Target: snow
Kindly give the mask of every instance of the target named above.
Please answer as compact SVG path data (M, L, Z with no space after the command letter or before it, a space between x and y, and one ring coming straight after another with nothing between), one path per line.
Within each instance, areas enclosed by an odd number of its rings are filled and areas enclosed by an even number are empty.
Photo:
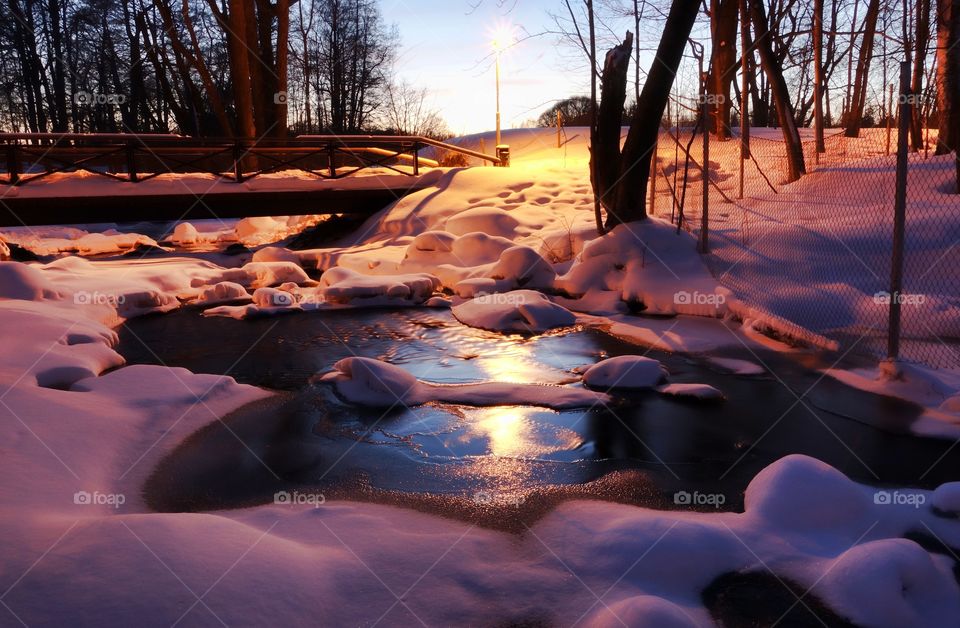
M292 282L299 285L313 284L313 282L301 267L291 262L279 261L271 262L250 262L239 268L225 269L213 279L202 279L195 282L195 287L201 287L211 281L218 283L223 282L233 282L248 287L256 288L273 286L288 282Z
M656 387L657 392L664 394L682 398L694 399L704 401L712 401L725 399L723 393L719 390L707 384L687 383L670 383L668 384Z
M59 299L63 296L54 288L46 276L39 270L34 267L15 262L0 262L0 298L26 300L30 301L35 300Z
M366 276L346 268L334 268L324 273L320 280L321 292L328 302L344 304L380 297L384 297L390 301L404 301L417 304L425 302L440 286L439 280L432 275L424 273L401 275L377 276Z
M516 290L508 292L478 296L453 307L452 312L459 321L470 326L488 330L527 333L541 332L554 328L573 325L576 321L576 316L566 309L552 302L541 293L530 290Z
M950 482L940 486L933 492L931 500L931 505L942 512L960 515L960 482Z
M653 388L666 380L668 373L666 369L658 360L642 356L625 355L607 359L591 366L583 373L583 381L587 386L600 389L613 389L617 388L634 389Z
M414 406L433 401L479 406L500 405L527 405L547 407L559 410L575 408L600 406L610 401L608 396L579 388L506 382L486 382L474 384L443 385L420 381L400 367L369 358L353 357L342 359L333 365L334 370L323 375L319 380L334 384L339 394L348 401L355 404L375 407Z
M197 302L205 304L211 304L251 298L245 287L237 283L225 281L216 283L203 289L197 297Z
M763 366L747 360L731 358L715 357L707 357L709 363L717 366L733 374L748 376L764 374L766 371Z
M960 511L956 481L932 490L860 485L824 463L799 454L778 460L759 473L746 488L744 512L661 511L593 500L564 501L518 536L396 507L330 499L320 507L278 504L204 513L155 513L142 502L143 482L161 459L197 430L270 393L221 377L161 366L124 366L113 327L128 317L180 307L181 300L210 304L251 298L252 304L207 309L236 316L307 311L333 305L396 303L445 305L440 288L456 294L453 312L463 323L504 332L529 332L581 323L671 351L702 351L774 341L760 333L767 328L820 347L817 335L743 303L710 276L690 237L657 220L623 226L600 238L591 228L592 208L581 136L559 152L540 134L505 133L515 150L515 168L434 171L433 188L414 193L369 220L358 234L328 248L297 252L274 246L238 269L180 257L92 262L68 257L46 264L0 264L0 427L0 553L4 558L4 607L27 625L60 624L90 616L111 623L296 624L320 610L330 625L387 623L476 624L571 623L581 617L587 625L713 626L700 594L718 576L735 572L769 572L791 580L860 626L945 625L960 615L955 556L932 554L904 536L924 530L951 547L960 547L960 520L942 515ZM451 386L420 381L399 366L364 358L347 358L321 378L350 403L382 407L438 401L468 405L509 404L563 408L603 406L614 397L575 385L554 386L493 381ZM914 398L929 408L924 430L956 410L959 385L948 372L902 367L829 374ZM586 385L659 385L666 375L658 361L628 355L595 364L583 374ZM298 228L298 218L229 224L195 223L197 242L242 235L263 241ZM112 233L80 243L87 232L58 227L34 238L49 251L128 249L137 237ZM714 363L738 373L758 373L757 365L719 358ZM660 392L718 393L701 385L670 384ZM627 306L658 314L678 318L626 316ZM324 270L318 285L304 269ZM363 604L343 604L361 595Z

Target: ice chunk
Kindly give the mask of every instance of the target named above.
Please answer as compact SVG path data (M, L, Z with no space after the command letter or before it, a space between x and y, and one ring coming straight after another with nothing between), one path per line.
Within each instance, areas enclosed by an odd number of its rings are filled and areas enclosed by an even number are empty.
M657 392L678 397L696 399L707 401L720 400L724 399L723 393L719 390L707 384L687 383L672 383L656 387Z

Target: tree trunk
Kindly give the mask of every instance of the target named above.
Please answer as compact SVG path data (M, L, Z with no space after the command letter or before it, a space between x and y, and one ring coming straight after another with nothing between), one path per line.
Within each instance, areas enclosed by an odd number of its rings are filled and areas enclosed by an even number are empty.
M938 0L937 5L937 89L938 107L940 114L939 129L936 155L942 155L960 149L960 0Z
M911 93L919 97L923 92L923 81L930 36L930 14L931 4L930 0L917 0L916 9L915 53L911 86ZM923 149L923 117L926 111L921 102L915 102L912 110L913 116L911 127L911 147L914 152Z
M857 137L862 124L868 86L869 72L873 54L873 46L879 13L880 0L870 0L864 20L863 35L856 72L854 79L853 92L844 123L846 137Z
M731 138L730 121L732 102L730 95L730 89L736 75L737 66L736 43L738 20L738 0L711 0L711 24L712 46L708 87L710 122L710 129L721 141Z
M617 181L619 177L620 139L626 93L627 78L633 43L633 34L628 31L623 42L609 51L605 58L602 76L602 87L596 125L596 130L591 157L593 164L595 194L600 198L601 205L610 213L615 210L615 201Z
M254 106L251 87L250 59L243 34L247 32L249 18L246 12L246 0L229 0L229 14L226 21L230 28L225 29L227 38L236 113L238 131L241 136L255 139L257 131L254 120Z
M608 209L607 228L614 228L618 223L646 219L646 196L652 152L655 148L662 117L681 58L698 12L699 0L673 0L658 47L655 58L651 65L633 116L628 134L618 161L616 189L608 191L607 198L613 201Z
M790 101L789 91L780 66L777 62L771 46L771 33L762 0L752 0L752 15L756 39L756 46L763 70L768 79L784 140L788 165L787 182L794 182L806 173L803 154L802 145Z
M822 92L824 83L823 78L823 0L814 0L813 45L814 64L813 73L813 101L816 153L825 153L823 103L823 96Z

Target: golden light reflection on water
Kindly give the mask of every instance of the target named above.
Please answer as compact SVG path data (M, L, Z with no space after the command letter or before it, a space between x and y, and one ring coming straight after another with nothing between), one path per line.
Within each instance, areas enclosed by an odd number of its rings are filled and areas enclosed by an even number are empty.
M504 407L480 408L468 412L466 416L467 428L461 439L465 441L481 441L485 444L484 453L472 458L471 464L460 469L459 475L471 478L480 485L500 491L520 490L530 482L533 468L523 460L547 458L552 454L576 449L582 442L580 435L570 429L545 421L543 414L549 412L541 407Z
M533 359L533 345L512 345L503 348L503 350L495 354L480 355L476 359L477 366L493 381L517 383L564 383L575 378L560 371L556 371Z
M478 415L469 428L468 433L469 438L483 438L487 443L488 454L495 456L521 458L535 458L577 447L581 439L576 432L559 426L541 423L534 415L543 413L544 409L529 407L494 407L478 411Z

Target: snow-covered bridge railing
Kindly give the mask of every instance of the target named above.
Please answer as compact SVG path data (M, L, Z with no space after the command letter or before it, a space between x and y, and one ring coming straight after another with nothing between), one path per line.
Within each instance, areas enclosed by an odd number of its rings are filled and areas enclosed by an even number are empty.
M197 138L168 134L0 133L0 143L5 155L5 176L0 177L0 185L22 185L55 173L85 171L123 182L141 182L166 174L209 174L240 183L259 175L296 169L320 179L341 179L376 168L414 177L419 176L421 166L436 167L440 165L437 161L421 157L420 151L428 147L475 158L497 165L505 165L501 158L420 136L336 135L310 135L285 139L263 138Z

